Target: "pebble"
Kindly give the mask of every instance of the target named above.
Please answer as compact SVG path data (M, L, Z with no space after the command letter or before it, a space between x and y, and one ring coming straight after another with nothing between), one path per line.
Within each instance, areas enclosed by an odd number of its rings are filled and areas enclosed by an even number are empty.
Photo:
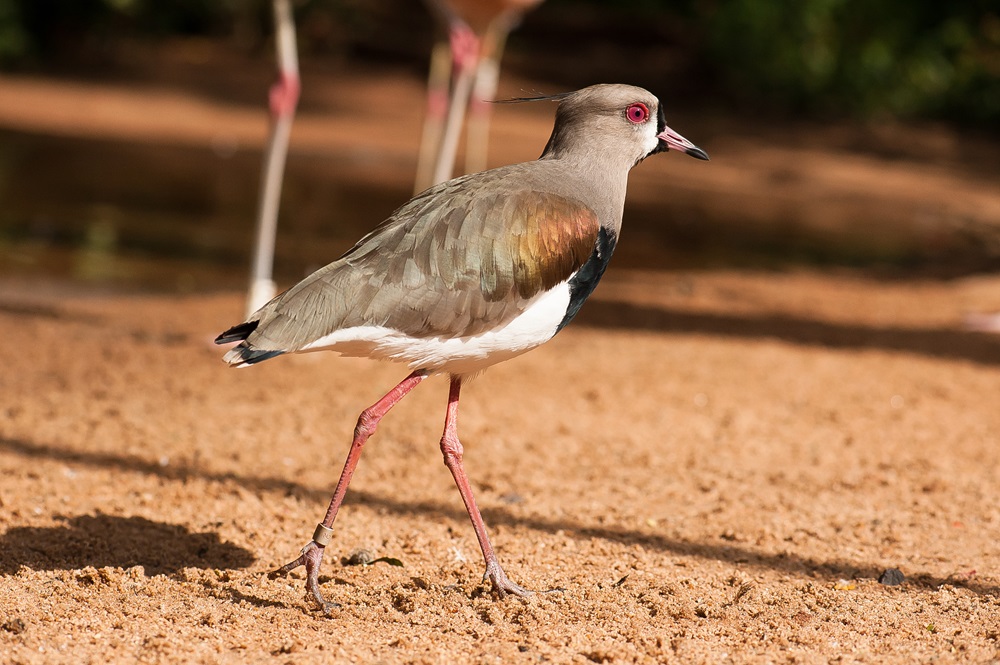
M878 579L878 582L883 585L894 586L902 584L905 580L904 574L898 568L888 568L882 572Z

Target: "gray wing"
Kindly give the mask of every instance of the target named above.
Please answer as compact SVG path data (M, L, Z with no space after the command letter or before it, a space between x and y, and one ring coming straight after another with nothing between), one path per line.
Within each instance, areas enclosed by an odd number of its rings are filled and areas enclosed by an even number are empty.
M336 261L320 269L261 308L233 331L247 332L246 336L219 340L246 339L240 347L270 355L298 350L336 330L358 326L384 326L415 337L465 337L502 325L516 317L537 294L569 278L588 259L595 245L600 224L595 213L580 202L556 195L538 192L503 178L502 169L461 178L442 184L412 199Z

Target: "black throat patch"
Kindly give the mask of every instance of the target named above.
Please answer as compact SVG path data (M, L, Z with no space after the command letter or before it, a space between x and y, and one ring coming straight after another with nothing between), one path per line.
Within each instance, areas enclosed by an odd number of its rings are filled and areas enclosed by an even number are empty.
M657 134L662 134L666 127L666 121L664 112L662 107L659 107L657 115ZM656 147L645 156L648 157L659 153L668 151L669 149L667 145L663 140L659 140Z
M597 241L590 257L569 281L570 297L569 306L556 331L557 333L571 321L579 311L585 301L592 293L603 275L614 250L617 240L614 233L602 226L599 228Z

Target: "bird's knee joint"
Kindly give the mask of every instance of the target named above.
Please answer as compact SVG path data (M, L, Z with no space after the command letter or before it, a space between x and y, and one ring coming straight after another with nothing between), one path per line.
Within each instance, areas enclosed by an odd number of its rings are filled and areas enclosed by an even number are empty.
M359 416L354 432L355 440L362 439L366 439L375 433L378 421L366 411Z
M445 466L451 469L456 466L460 466L462 462L462 454L457 454L451 451L444 451L443 458Z
M449 467L454 463L461 463L464 451L460 442L456 440L446 439L441 439L441 450L443 454L445 463Z

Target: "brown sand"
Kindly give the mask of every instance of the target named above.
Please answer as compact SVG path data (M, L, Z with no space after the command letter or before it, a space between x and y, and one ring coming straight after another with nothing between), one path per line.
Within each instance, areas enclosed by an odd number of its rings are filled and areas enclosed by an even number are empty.
M995 662L1000 656L1000 574L997 433L1000 429L1000 338L956 331L963 310L999 308L1000 279L886 283L818 274L612 272L575 323L544 348L489 371L465 390L461 422L469 470L502 561L513 579L532 588L562 591L496 601L479 582L483 567L470 526L437 449L447 388L443 379L429 380L388 416L367 449L338 522L321 577L326 594L344 606L326 618L304 597L301 573L271 581L265 573L295 555L322 514L358 413L404 374L400 367L320 354L279 358L249 370L226 370L208 339L240 316L240 296L92 297L39 285L4 283L0 322L5 337L0 428L0 652L3 662L410 662ZM344 566L340 560L360 548L404 565ZM901 569L907 582L890 588L875 580L889 566Z
M406 374L402 368L322 354L280 358L248 370L227 370L210 338L241 318L242 296L108 296L72 285L0 281L0 663L245 662L522 663L532 662L825 663L1000 662L1000 407L1000 337L960 332L962 313L1000 311L1000 278L883 282L859 276L812 272L643 272L630 269L629 255L643 257L643 238L626 236L606 279L575 323L545 347L488 372L464 390L461 423L467 466L501 560L513 581L550 593L496 601L480 583L482 564L471 528L437 447L448 388L441 378L420 387L388 416L366 450L323 565L323 589L343 608L326 618L305 598L302 575L271 581L266 572L294 557L324 512L358 413ZM917 244L952 226L994 232L1000 218L993 171L965 172L968 152L942 134L906 133L896 142L916 152L910 160L746 135L734 128L714 132L711 167L694 170L677 159L650 160L633 177L633 205L662 206L662 191L697 215L720 219L737 206L769 219L850 234L877 217ZM262 115L170 94L6 78L0 98L0 124L34 131L206 144L205 126L223 127L251 145L263 135ZM419 116L351 125L346 101L336 112L303 110L293 145L348 155L362 136L367 164L389 164L390 171L367 168L361 177L409 179ZM498 110L497 162L531 157L548 132L551 109ZM334 81L335 105L362 90L396 108L420 108L419 81L387 87L370 78ZM340 561L360 549L404 565L345 566ZM899 568L907 580L897 587L876 582L886 568ZM93 113L58 115L87 103Z

